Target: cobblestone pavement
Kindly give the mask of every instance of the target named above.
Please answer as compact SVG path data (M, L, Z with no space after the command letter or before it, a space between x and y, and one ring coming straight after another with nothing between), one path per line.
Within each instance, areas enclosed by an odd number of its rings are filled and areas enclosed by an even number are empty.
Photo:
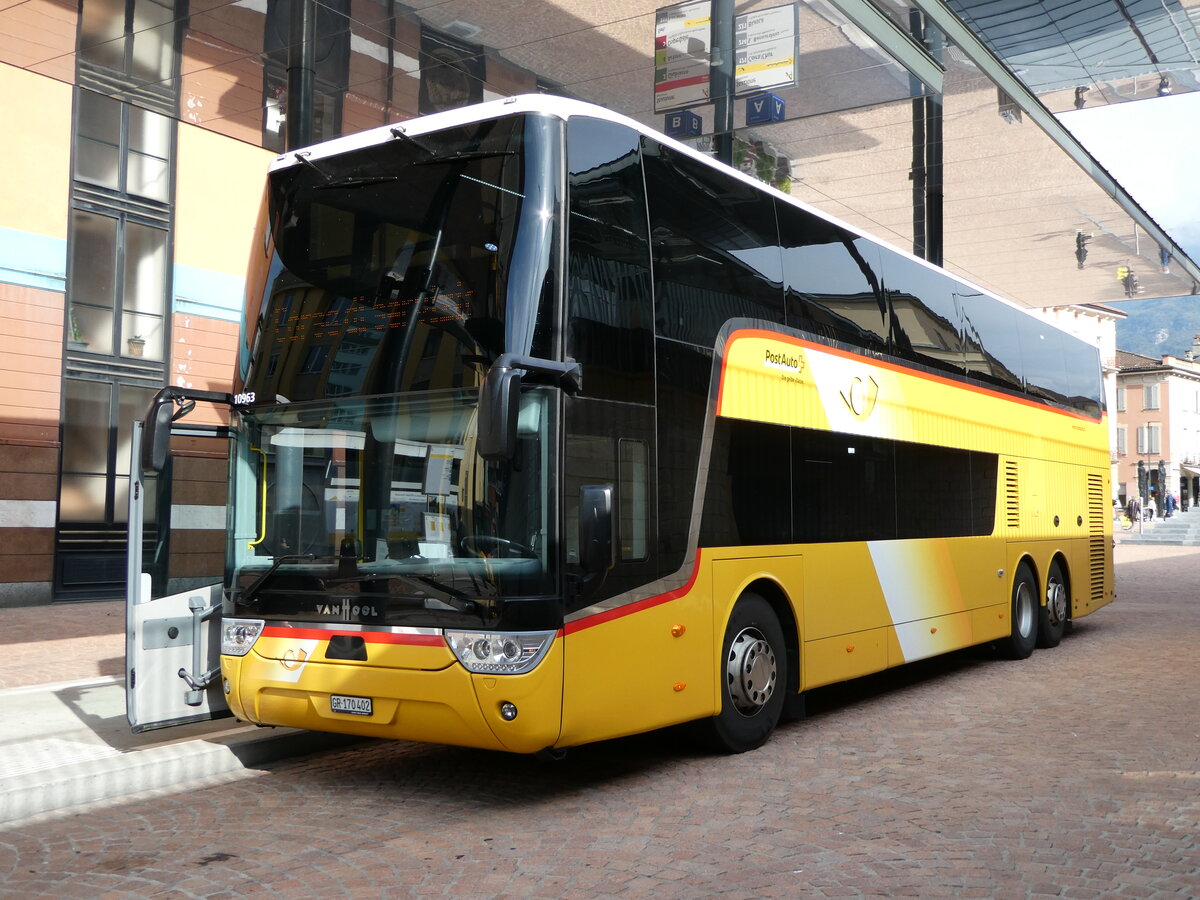
M1200 891L1200 682L1196 649L1200 633L1200 555L1194 548L1117 547L1119 602L1080 622L1060 647L1015 664L976 650L813 693L807 720L785 725L761 750L729 758L696 753L677 732L582 747L560 762L406 743L379 743L282 764L238 779L25 822L0 830L0 897L390 897L452 894L457 897L781 897L785 896L1130 897L1196 896Z
M73 602L44 606L0 608L0 690L35 685L123 675L125 651L125 607L123 599L92 602Z

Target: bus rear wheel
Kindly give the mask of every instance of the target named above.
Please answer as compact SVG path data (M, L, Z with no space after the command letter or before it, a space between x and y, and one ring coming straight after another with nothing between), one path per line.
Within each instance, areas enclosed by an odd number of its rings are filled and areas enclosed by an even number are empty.
M1022 562L1018 567L1013 583L1010 609L1011 633L1002 645L1004 655L1012 659L1024 659L1030 656L1037 643L1039 610L1036 581L1028 565Z
M757 594L747 593L735 604L726 628L718 674L721 680L721 712L706 722L708 743L722 752L739 753L757 748L766 742L780 719L786 692L786 649L778 619L768 602Z
M1064 634L1069 616L1069 593L1066 578L1057 560L1051 564L1047 577L1045 603L1039 607L1039 617L1037 639L1037 647L1048 648L1057 646L1061 641Z

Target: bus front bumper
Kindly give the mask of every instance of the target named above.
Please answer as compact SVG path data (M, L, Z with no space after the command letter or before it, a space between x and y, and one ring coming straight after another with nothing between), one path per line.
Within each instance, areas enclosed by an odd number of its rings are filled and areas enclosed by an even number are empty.
M309 659L303 661L270 659L251 651L243 657L222 655L221 668L226 699L235 716L250 723L526 753L553 747L560 734L563 673L561 643L558 639L533 671L520 675L472 674L457 663L435 670L392 668Z

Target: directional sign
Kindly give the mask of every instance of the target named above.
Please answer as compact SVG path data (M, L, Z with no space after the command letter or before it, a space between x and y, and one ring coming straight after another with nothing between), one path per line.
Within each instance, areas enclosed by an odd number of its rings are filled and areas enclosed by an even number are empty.
M664 133L673 138L681 139L700 136L702 129L702 121L700 116L689 110L682 110L666 114L664 124Z
M742 15L735 18L735 90L738 95L796 84L797 75L798 30L796 4L789 4Z
M766 93L746 99L746 125L758 125L784 121L786 108L784 100L775 94Z
M690 0L656 10L654 110L658 112L708 102L710 81L711 11L711 0Z

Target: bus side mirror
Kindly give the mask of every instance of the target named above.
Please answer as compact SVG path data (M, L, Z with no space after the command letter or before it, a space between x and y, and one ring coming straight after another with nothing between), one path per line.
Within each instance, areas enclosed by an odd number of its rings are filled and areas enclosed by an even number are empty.
M174 404L172 398L160 392L153 399L145 419L145 427L143 433L141 453L141 470L146 473L161 473L166 465L169 450L170 428L174 410Z
M172 388L168 387L159 391L152 400L145 419L141 451L141 470L146 473L161 473L166 466L169 450L171 422L189 413L195 407L195 401L189 398L185 398ZM174 409L177 402L179 406L178 412Z
M615 564L615 521L613 513L613 485L585 485L580 488L579 533L579 558L581 567L586 575L598 578L592 589L596 588Z
M477 452L486 460L512 459L516 450L517 424L520 398L521 374L519 370L497 363L489 369L480 388L479 401Z

